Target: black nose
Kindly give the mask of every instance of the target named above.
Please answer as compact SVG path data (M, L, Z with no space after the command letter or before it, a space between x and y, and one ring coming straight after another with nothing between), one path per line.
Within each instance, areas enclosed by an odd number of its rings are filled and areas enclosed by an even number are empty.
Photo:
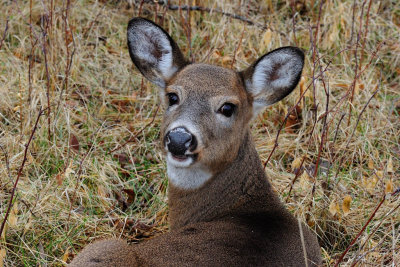
M189 150L193 150L197 147L197 142L195 136L193 135L187 130L183 127L178 127L168 132L165 139L168 150L173 154L177 156L184 156L186 151L189 149Z

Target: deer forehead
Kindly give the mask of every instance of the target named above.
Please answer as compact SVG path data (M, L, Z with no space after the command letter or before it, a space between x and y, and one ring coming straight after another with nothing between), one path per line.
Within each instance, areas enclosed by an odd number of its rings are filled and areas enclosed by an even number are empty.
M237 72L221 67L205 64L190 64L178 73L174 79L172 79L168 86L171 88L176 87L180 87L184 92L186 97L195 96L201 96L204 100L208 99L224 97L236 99L236 102L246 101L248 97L243 85L242 79Z

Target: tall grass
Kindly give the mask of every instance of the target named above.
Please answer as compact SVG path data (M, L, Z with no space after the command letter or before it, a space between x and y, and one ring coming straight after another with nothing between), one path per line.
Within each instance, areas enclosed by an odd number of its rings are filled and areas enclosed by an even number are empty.
M126 46L126 29L129 19L139 15L154 20L165 28L177 42L186 56L194 61L220 65L240 71L264 53L280 46L293 45L301 47L306 52L306 65L299 88L284 102L269 108L253 122L252 129L259 152L274 187L290 211L311 227L318 236L325 265L394 266L400 262L400 215L399 211L400 161L400 5L395 1L350 0L338 1L267 1L249 0L217 1L169 1L170 7L151 1L28 0L22 1L1 1L0 7L0 136L0 222L5 221L0 243L0 266L61 266L68 262L86 245L95 240L115 236L134 242L168 231L167 182L163 155L159 146L159 130L162 111L158 104L157 89L143 79L131 63Z

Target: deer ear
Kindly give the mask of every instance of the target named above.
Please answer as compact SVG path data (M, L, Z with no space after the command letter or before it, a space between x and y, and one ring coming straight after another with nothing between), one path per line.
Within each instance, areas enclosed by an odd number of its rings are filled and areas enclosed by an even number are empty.
M128 23L127 35L129 51L132 61L143 75L149 80L155 84L163 88L165 87L167 82L183 67L188 64L184 58L179 48L166 31L151 21L141 18L134 18Z
M283 47L272 51L258 59L257 61L242 73L244 79L247 92L253 96L253 115L255 115L265 107L274 104L291 93L298 83L300 78L304 63L304 54L299 48L293 47Z

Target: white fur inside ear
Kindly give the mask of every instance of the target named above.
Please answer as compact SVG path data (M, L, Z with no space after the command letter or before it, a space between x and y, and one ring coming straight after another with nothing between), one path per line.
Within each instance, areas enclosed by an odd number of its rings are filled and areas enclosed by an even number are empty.
M246 82L250 92L255 98L260 94L264 94L263 98L266 99L276 93L276 90L285 89L292 86L295 78L302 69L302 63L297 57L290 53L282 52L276 52L264 57L256 66L251 81Z
M168 38L161 29L152 25L141 24L131 28L128 32L128 37L132 53L141 61L146 62L148 66L152 66L157 73L155 73L158 77L153 82L162 87L165 87L165 81L172 77L178 69L173 63L172 51L172 47Z

